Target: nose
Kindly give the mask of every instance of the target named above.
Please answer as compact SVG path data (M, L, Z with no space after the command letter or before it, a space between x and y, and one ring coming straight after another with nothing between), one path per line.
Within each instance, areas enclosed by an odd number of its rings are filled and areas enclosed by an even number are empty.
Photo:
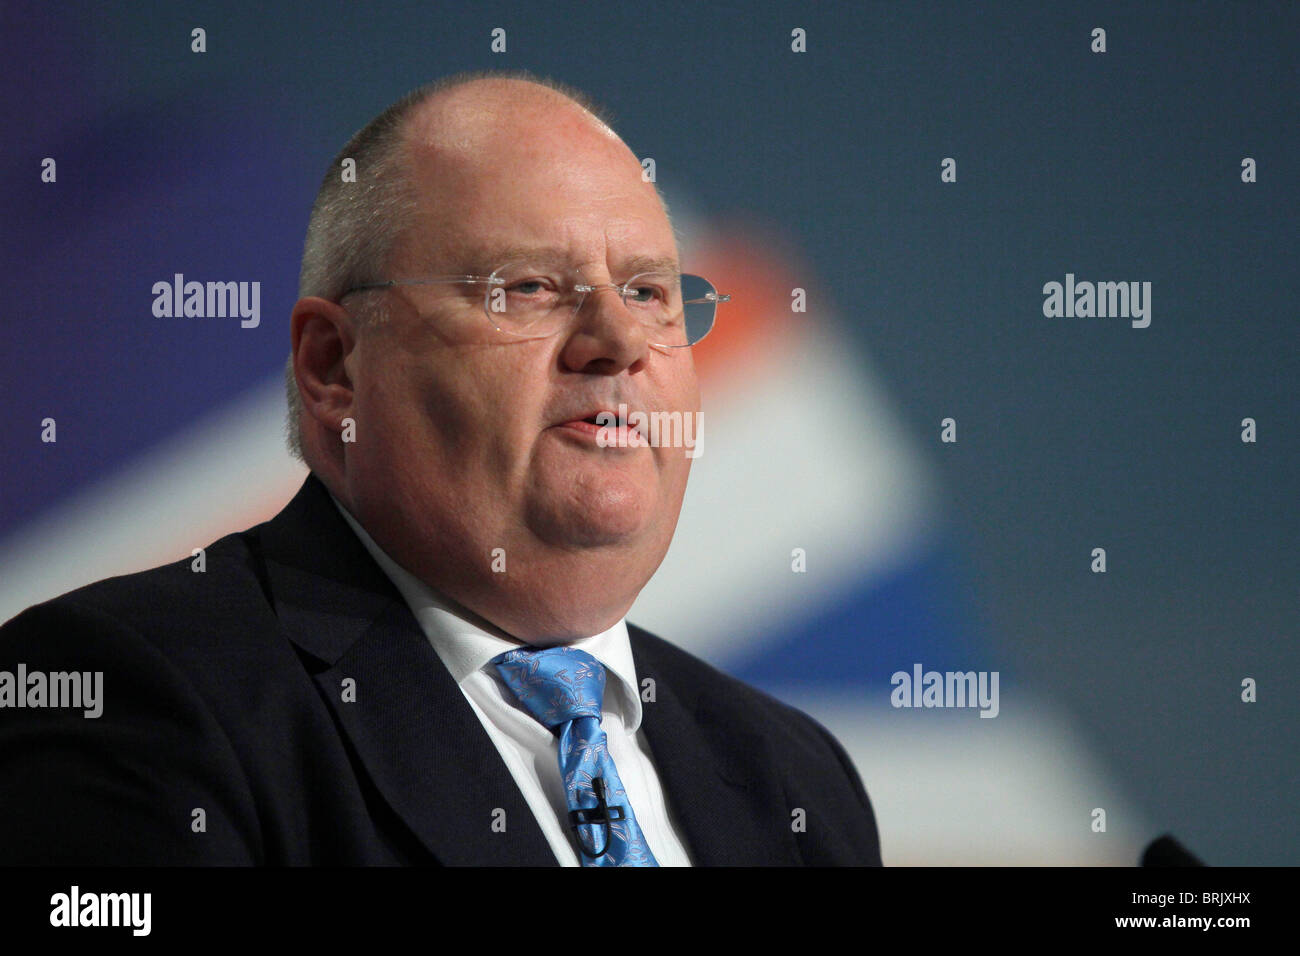
M649 345L648 330L628 309L622 297L621 286L613 283L588 283L583 286L583 297L562 353L562 359L569 370L601 374L616 374L625 370L635 371L646 361Z

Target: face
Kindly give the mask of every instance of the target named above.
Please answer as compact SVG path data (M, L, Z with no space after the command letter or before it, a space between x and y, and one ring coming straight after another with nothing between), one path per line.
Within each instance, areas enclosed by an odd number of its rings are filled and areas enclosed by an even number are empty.
M648 331L612 289L590 294L558 333L542 338L518 338L495 329L482 308L486 286L406 286L364 294L384 296L388 319L366 327L345 363L353 385L357 441L344 446L346 485L354 512L390 555L433 586L520 639L542 641L595 634L620 618L664 557L677 520L691 463L682 447L601 447L590 430L574 424L598 409L698 413L699 395L690 348L656 348ZM561 280L577 269L588 284L620 282L643 270L644 259L676 261L675 241L662 205L635 157L604 127L552 92L499 83L443 102L412 126L411 146L420 207L414 226L398 243L385 278L489 274L507 260L531 258Z

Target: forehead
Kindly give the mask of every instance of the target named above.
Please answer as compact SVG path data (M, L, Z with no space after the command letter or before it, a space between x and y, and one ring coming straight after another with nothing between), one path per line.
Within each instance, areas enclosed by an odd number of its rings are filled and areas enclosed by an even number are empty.
M567 244L554 244L546 241L532 242L503 237L494 241L487 237L467 237L462 241L443 243L439 251L443 261L456 273L485 275L496 271L505 264L524 264L541 269L572 270L600 272L602 264L612 273L624 277L651 272L680 272L675 248L664 248L629 237L627 241L614 240L594 248L580 240Z
M414 225L403 244L410 256L486 265L524 250L559 251L578 265L599 261L613 268L641 257L675 261L676 245L671 226L654 184L645 180L639 160L613 133L570 101L529 95L522 102L494 100L494 108L480 107L469 115L454 110L437 112L413 126L407 154L416 201Z

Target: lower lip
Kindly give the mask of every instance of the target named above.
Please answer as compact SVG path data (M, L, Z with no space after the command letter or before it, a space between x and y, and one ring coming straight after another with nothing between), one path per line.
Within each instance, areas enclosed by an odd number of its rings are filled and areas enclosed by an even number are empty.
M647 444L640 432L626 425L614 426L602 426L580 420L563 423L560 427L587 437L592 443L599 445L596 437L603 434L606 444L602 447L641 447Z

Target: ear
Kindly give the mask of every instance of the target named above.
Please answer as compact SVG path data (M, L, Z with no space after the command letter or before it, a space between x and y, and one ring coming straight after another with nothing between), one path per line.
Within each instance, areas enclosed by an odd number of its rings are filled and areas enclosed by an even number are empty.
M316 297L306 297L297 301L291 313L291 334L294 371L303 407L308 415L334 434L342 431L342 420L351 413L353 402L353 388L344 363L355 345L355 333L351 318L341 305Z

